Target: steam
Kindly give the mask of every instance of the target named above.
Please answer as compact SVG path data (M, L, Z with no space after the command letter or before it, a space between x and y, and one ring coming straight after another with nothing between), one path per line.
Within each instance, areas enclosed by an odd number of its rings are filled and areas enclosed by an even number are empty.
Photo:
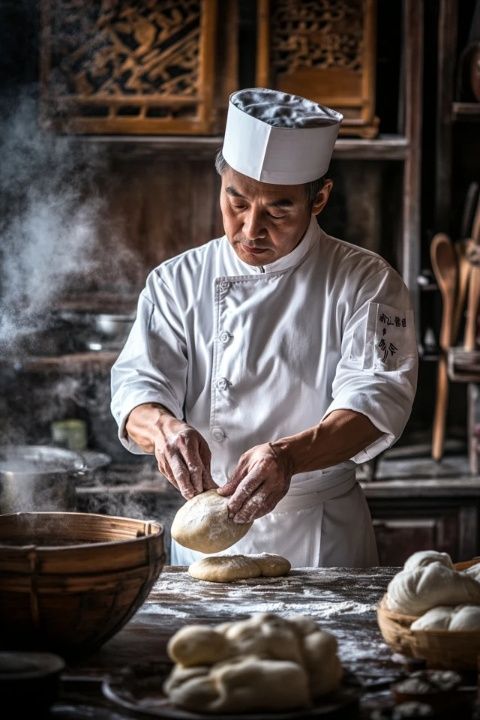
M120 445L109 407L109 372L92 368L78 375L66 373L61 377L31 374L23 369L16 342L29 334L50 330L52 314L61 298L92 297L91 292L111 292L116 296L136 297L144 281L144 265L128 244L128 220L121 202L111 205L121 184L132 182L128 174L116 175L109 154L100 144L47 132L39 126L36 87L24 90L11 100L7 117L0 118L0 445L51 444L51 421L79 415L88 418L93 447L113 456L118 449L129 455ZM143 502L126 492L119 495L106 490L97 501L93 496L88 511L142 518L150 515ZM34 485L26 483L18 509L38 509L43 499ZM62 509L59 498L48 494L49 509ZM133 463L129 481L143 471L138 463ZM152 473L152 464L145 458L148 472Z
M0 313L0 346L8 346L20 334L38 330L47 324L48 315L56 300L72 288L76 291L101 286L114 281L135 284L141 271L139 260L125 244L121 223L112 218L106 195L102 188L108 185L105 181L109 169L106 151L92 143L43 131L38 124L38 106L31 94L24 92L12 105L10 115L0 123L0 236L1 258ZM108 222L108 232L105 239L105 226Z

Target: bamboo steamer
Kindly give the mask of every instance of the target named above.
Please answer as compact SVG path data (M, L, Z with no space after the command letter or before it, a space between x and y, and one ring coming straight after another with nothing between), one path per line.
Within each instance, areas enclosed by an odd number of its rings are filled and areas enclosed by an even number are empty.
M162 569L165 561L163 527L155 522L86 513L44 512L0 515L0 635L3 649L39 649L56 651L65 656L88 653L99 647L121 629L143 603Z
M387 595L385 594L377 607L377 621L383 638L393 651L398 652L410 657L424 659L429 667L434 668L458 670L476 670L480 649L480 631L418 630L411 631L410 626L419 616L405 615L389 610L386 603ZM480 562L480 558L476 557L472 560L454 564L455 569L460 571Z

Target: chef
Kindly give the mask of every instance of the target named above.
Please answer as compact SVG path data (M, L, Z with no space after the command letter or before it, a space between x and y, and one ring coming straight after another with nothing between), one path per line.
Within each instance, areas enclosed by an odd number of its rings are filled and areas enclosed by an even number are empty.
M286 556L294 566L371 566L379 563L368 505L355 476L355 467L388 448L401 434L411 411L417 381L417 347L409 293L400 276L379 255L328 235L317 222L333 187L326 175L342 117L338 112L296 95L255 87L231 95L223 146L215 162L221 177L220 203L225 235L162 263L150 273L139 299L136 322L112 370L112 412L118 423L120 442L133 453L154 453L160 470L186 499L214 486L228 499L229 515L239 524L255 520L249 533L226 552L231 554L271 552ZM187 565L202 556L173 542L171 564Z

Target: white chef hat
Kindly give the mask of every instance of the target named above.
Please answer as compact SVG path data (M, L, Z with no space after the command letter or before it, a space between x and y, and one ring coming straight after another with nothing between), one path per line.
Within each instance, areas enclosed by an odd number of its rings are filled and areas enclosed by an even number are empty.
M230 97L222 154L230 167L247 176L263 182L288 185L301 184L320 178L326 173L343 116L339 112L299 96L276 90L261 88L250 88L235 92Z

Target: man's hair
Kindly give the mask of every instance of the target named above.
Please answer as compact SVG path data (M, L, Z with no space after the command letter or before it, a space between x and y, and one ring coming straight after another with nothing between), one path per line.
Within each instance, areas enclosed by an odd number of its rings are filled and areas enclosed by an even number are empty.
M325 176L306 183L304 184L306 191L308 204L313 205L318 193L322 188L325 180ZM215 167L218 174L221 175L230 167L224 158L221 148L217 153L215 159Z

